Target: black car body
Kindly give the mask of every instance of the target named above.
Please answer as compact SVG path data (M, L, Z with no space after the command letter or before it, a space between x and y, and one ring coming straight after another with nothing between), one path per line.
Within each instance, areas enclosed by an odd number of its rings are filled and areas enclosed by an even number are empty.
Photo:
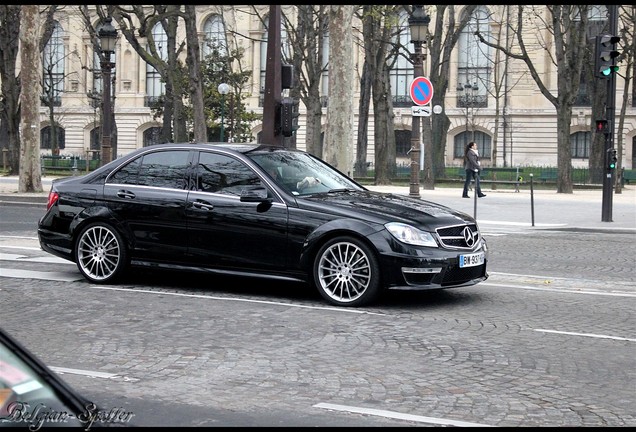
M202 271L303 281L314 284L324 298L334 305L359 306L371 302L385 289L438 289L473 285L487 279L487 246L474 219L468 215L428 201L405 196L371 191L323 161L303 151L256 144L238 144L187 143L157 145L141 148L86 175L55 180L51 187L47 211L39 221L38 234L42 250L75 262L81 272L92 283L112 283L131 265Z

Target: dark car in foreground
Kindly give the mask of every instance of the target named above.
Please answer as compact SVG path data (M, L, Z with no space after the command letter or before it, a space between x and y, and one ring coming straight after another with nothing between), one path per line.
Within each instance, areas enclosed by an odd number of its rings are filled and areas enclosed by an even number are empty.
M406 196L371 191L323 161L303 151L259 144L185 143L148 146L134 151L86 175L55 180L51 187L46 212L39 221L38 236L42 250L76 263L83 276L92 283L114 283L131 266L210 272L305 282L314 285L327 302L341 306L360 306L374 301L385 289L426 290L474 285L487 279L488 248L474 219L466 214L435 203Z
M121 409L115 410L105 410L82 396L59 377L37 357L14 338L0 327L0 427L8 427L34 431L50 427L80 427L87 431L94 427L119 426L133 426L130 422L135 415L131 412L126 412Z

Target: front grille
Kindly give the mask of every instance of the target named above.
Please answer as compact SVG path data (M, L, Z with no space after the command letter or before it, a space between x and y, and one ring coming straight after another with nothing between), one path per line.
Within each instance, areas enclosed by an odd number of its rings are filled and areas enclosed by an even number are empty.
M469 224L467 225L461 225L439 228L436 231L443 246L456 249L458 248L463 249L474 249L472 248L480 242L480 234L476 224ZM473 235L469 235L464 231L467 227ZM467 243L467 240L473 239L471 244Z
M477 278L483 277L485 273L485 265L482 265L474 267L461 268L457 266L452 266L448 268L443 277L441 284L443 286L454 285L464 283Z

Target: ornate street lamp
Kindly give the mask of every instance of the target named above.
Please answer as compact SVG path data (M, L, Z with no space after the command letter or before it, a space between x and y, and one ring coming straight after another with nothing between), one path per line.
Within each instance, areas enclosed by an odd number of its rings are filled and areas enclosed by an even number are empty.
M98 33L100 40L100 47L103 54L101 64L101 68L103 76L103 105L102 128L101 165L105 165L112 160L111 131L112 106L111 103L111 71L114 65L110 60L110 55L115 52L115 48L118 34L116 29L111 25L112 17L106 17L103 25Z
M476 82L473 84L468 83L464 84L458 83L457 90L460 100L464 99L463 100L463 104L465 108L465 137L464 142L465 146L468 142L469 138L468 130L469 132L469 107L471 115L474 115L474 108L476 104L477 100L477 93L479 88ZM471 127L471 141L474 141L474 127Z
M422 43L427 44L428 30L428 25L430 21L430 17L424 13L423 5L414 5L412 14L408 19L408 23L411 36L411 41L414 45L414 51L411 55L411 59L413 63L414 77L415 78L423 75L423 62L426 58L426 52L422 50ZM420 169L419 165L420 151L420 123L419 116L412 115L411 147L410 152L411 159L410 172L410 185L409 196L414 197L420 197L419 186L419 173Z
M217 88L218 92L222 95L221 119L220 141L223 142L224 140L224 126L225 104L225 95L229 93L230 89L229 85L225 83L220 83Z

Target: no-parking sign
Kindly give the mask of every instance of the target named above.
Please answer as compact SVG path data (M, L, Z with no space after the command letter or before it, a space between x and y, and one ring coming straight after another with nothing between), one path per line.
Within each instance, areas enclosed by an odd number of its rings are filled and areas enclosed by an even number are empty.
M413 79L410 86L410 95L412 99L415 104L420 106L429 104L433 96L433 88L432 84L428 78L420 76Z

